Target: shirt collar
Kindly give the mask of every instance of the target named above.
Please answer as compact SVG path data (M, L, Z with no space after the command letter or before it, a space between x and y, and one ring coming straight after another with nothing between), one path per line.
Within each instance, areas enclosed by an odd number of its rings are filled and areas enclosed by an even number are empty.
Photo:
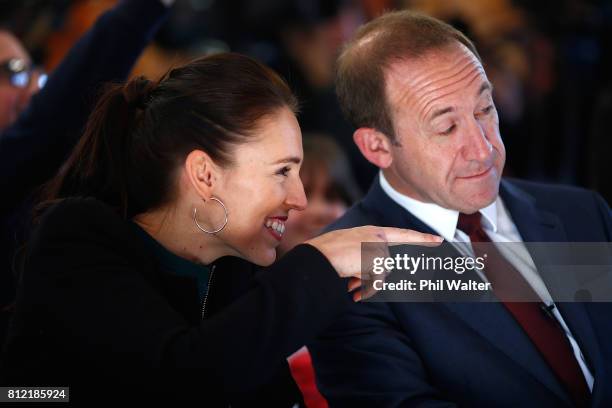
M426 224L448 241L454 240L459 214L458 210L448 209L440 206L434 203L427 203L416 200L401 193L394 189L385 178L381 170L379 173L379 181L382 189L392 200ZM483 228L497 232L497 199L493 203L479 210L483 217Z

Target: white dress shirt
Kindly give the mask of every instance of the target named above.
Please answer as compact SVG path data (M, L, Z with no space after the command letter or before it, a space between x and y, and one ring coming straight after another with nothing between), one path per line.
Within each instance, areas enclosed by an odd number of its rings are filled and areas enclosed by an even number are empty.
M482 227L493 243L498 242L511 242L517 244L496 246L500 253L517 269L546 305L553 305L554 303L525 245L500 196L492 204L479 210L482 216ZM425 203L409 197L395 190L388 182L381 171L379 175L379 182L384 192L394 201L435 231L447 241L455 246L463 256L474 256L469 236L457 228L459 211L445 208L433 203ZM574 354L583 373L590 390L592 391L594 379L586 363L583 355L577 343L556 306L552 311L563 329L572 347ZM486 276L481 271L477 271L482 280L487 282Z

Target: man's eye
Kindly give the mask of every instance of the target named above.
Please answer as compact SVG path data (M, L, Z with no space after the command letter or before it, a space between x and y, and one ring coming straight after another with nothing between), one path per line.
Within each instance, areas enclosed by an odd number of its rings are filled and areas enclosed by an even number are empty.
M455 130L456 126L457 125L453 124L447 129L439 133L442 135L449 135Z
M493 105L490 105L486 107L480 111L484 114L486 114L490 113L493 109Z
M286 177L290 170L291 169L287 166L286 166L278 170L277 174L281 175L285 177Z

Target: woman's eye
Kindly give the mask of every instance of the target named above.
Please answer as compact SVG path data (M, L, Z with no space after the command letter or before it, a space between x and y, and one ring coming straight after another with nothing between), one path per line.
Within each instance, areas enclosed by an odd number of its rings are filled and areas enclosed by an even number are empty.
M442 135L449 135L455 130L456 126L457 125L453 124L447 129L439 133Z
M287 166L286 166L282 168L276 173L285 177L286 177L290 170L291 169Z

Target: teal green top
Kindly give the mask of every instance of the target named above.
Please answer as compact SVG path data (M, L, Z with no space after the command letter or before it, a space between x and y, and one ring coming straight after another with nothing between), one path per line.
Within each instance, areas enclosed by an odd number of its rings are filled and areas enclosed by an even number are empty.
M164 247L157 241L139 226L132 221L134 228L141 237L146 246L150 249L152 253L158 260L163 270L167 272L182 276L191 277L195 278L197 282L199 297L201 303L207 292L209 279L211 271L208 265L198 264L176 255Z

